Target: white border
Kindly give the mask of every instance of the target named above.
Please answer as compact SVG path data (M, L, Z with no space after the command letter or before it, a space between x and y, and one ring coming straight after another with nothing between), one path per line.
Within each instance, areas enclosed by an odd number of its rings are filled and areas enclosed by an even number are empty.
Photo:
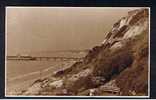
M150 96L150 66L151 68L150 63L150 19L151 11L150 7L41 7L37 6L33 7L21 7L23 6L13 7L9 6L5 8L5 15L6 13L5 18L5 97L52 97L57 98L55 97L62 98L67 97L72 99L73 98L91 98L89 99L94 98L94 99L97 98L149 98ZM148 44L149 42L149 47L148 62L149 60L148 65L148 96L47 96L49 95L45 96L44 94L44 96L38 95L40 96L36 95L38 96L34 95L35 96L31 95L32 96L26 95L27 96L21 95L16 95L18 96L10 95L6 95L6 86L7 72L6 74L7 66L6 68L7 64L6 62L7 60L6 56L7 54L7 28L6 30L7 26L7 15L6 11L7 13L7 8L80 8L78 9L83 8L87 9L90 8L95 8L93 9L97 8L100 9L98 8L107 9L120 9L135 8L148 8L149 12L149 36L148 40L149 38Z

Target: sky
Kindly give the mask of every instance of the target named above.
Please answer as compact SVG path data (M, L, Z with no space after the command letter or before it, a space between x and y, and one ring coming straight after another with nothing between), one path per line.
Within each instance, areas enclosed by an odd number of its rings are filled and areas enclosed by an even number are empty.
M77 50L88 49L101 44L101 43L104 39L106 33L111 29L113 24L119 20L122 17L126 16L128 11L132 10L137 8L116 8L94 7L41 7L7 7L6 12L6 37L7 53L9 54L13 54L31 52L49 51L66 50Z

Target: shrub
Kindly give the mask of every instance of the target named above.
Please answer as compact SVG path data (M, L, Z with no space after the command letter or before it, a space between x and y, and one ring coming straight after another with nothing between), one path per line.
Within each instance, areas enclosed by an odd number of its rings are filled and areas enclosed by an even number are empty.
M112 52L108 50L107 50L104 52L108 54L109 55L105 55L102 59L98 59L95 63L94 70L94 75L101 76L105 77L108 81L113 75L118 74L127 67L131 65L133 61L133 56L130 50L128 49L126 48L128 47L123 47L125 48L119 49L118 50L114 52L114 51ZM110 52L107 52L108 51Z

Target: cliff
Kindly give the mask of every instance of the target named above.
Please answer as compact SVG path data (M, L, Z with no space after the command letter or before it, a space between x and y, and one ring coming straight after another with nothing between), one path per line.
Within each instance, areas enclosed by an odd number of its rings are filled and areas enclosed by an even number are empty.
M96 46L90 50L82 62L77 62L70 67L66 69L60 71L45 79L34 82L30 88L23 92L22 95L101 95L105 96L112 95L119 95L123 96L134 95L148 95L148 70L149 48L148 44L149 28L149 15L148 9L138 9L133 11L129 11L127 16L122 18L117 22L113 26L111 30L107 34L104 40L100 46Z

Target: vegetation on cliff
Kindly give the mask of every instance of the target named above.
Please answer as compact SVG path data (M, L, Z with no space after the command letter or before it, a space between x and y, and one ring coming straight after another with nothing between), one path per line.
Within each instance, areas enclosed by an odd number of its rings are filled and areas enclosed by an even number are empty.
M87 55L82 62L77 62L70 67L59 72L46 79L41 80L34 84L30 89L36 85L40 84L40 88L38 92L34 94L28 90L22 94L25 95L101 95L105 96L110 95L120 95L124 96L131 95L148 95L148 65L149 53L148 38L149 34L148 25L149 23L148 9L137 9L137 10L129 12L127 16L122 18L116 23L114 25L111 31L107 33L107 34L103 42L100 46L96 46L91 50L89 51Z

